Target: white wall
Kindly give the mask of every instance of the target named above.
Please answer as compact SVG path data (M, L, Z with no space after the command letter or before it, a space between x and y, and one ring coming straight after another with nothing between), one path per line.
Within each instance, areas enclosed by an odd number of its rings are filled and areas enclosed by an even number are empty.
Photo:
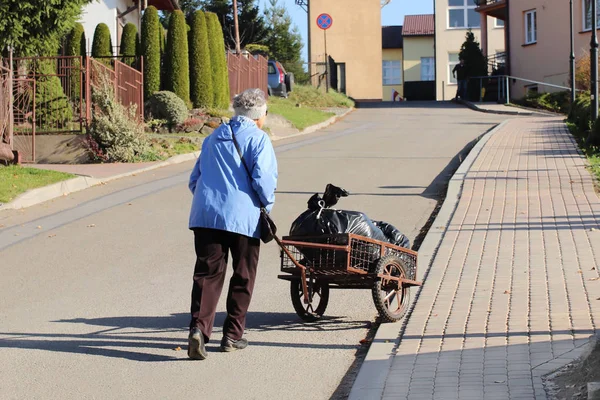
M118 32L121 32L117 27L117 23L116 19L118 14L126 11L129 6L133 5L133 0L95 0L84 7L80 21L84 27L87 44L87 52L90 53L96 26L101 23L105 23L110 29L113 52L116 53L116 49L119 44L119 39ZM131 22L137 26L139 32L138 17L138 11L134 10L125 16L123 23Z

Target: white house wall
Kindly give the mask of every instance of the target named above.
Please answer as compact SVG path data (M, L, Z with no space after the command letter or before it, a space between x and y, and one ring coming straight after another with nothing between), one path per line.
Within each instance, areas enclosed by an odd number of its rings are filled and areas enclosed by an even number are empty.
M119 30L117 26L117 15L127 10L129 6L133 5L133 1L129 0L103 0L97 1L95 0L84 7L80 21L83 24L87 43L86 48L88 54L91 53L91 49L95 30L98 24L105 23L109 28L111 35L111 39L114 53L119 43ZM125 23L131 22L137 26L139 31L138 11L134 10L125 16L123 19Z

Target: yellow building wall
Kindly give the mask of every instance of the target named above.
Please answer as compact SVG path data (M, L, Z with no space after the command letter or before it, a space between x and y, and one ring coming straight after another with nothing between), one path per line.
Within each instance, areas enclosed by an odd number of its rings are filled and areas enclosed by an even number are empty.
M404 81L408 82L421 81L421 57L435 57L434 42L434 36L420 37L415 37L405 36L403 42L403 49L404 63L403 67L404 73Z
M338 63L345 63L346 77L346 95L358 100L373 100L378 101L382 99L382 45L380 0L345 0L341 1L321 0L311 0L309 8L309 55L311 63L325 61L324 33L316 24L317 16L324 12L332 16L333 22L331 28L327 30L327 53ZM315 73L318 68L311 64L311 74Z
M382 85L383 97L383 101L393 101L392 94L395 89L403 98L403 89L404 75L401 71L401 84L397 85ZM401 69L402 67L403 53L403 49L382 49L382 60L400 61ZM383 76L382 81L383 83Z
M455 97L457 86L456 84L449 83L451 72L449 68L449 53L459 53L468 29L464 28L448 28L448 0L435 0L436 20L435 26L436 42L436 94L437 100L449 100ZM505 45L504 29L495 27L494 22L494 18L488 16L487 20L488 30L488 54L492 55L499 51L504 51ZM477 42L482 43L481 29L473 27L472 31Z

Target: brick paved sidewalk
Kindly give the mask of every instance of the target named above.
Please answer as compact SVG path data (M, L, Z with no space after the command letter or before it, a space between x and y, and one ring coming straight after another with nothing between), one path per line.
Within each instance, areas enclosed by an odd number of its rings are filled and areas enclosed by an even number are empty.
M585 161L561 119L546 117L510 121L490 138L466 175L461 196L400 342L385 384L384 399L546 399L541 377L578 357L590 335L595 333L600 319L600 200L594 191L592 177L585 167Z

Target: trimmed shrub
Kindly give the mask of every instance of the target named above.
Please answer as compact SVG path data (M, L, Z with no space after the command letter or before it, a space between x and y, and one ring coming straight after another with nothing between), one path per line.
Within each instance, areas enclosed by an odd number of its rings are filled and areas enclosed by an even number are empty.
M184 101L178 96L175 93L167 91L161 91L153 94L145 106L145 110L149 115L147 116L155 119L166 120L169 129L181 124L189 117L188 109Z
M51 59L47 60L38 60L36 68L36 97L35 101L36 107L36 119L37 123L43 130L62 129L73 119L73 113L71 105L63 90L60 79L56 74L56 65L54 60Z
M165 88L169 91L171 91L181 98L186 104L190 105L190 82L187 31L187 26L185 21L185 17L182 11L176 10L170 15L167 39L167 49L165 63L165 70L169 72L165 77L166 81Z
M124 26L121 39L120 50L120 54L122 57L122 62L130 66L134 66L138 49L138 34L136 26L132 23L128 23Z
M83 25L80 23L76 23L76 24L69 34L65 51L65 55L70 56L85 56L85 34ZM77 59L73 61L72 68L70 70L71 91L70 96L72 100L79 100L81 93L81 75L79 70L81 67L81 62Z
M199 108L205 108L213 106L213 99L212 76L207 32L206 19L203 12L199 10L192 14L191 19L191 28L189 45L190 65L190 86L191 100L194 107Z
M161 35L160 23L157 9L153 6L149 6L144 12L142 24L141 53L144 58L143 68L144 78L144 95L147 100L151 95L160 90L161 86L161 46L160 33Z
M213 13L207 12L206 14L208 32L209 48L211 56L210 59L213 78L213 83L214 101L213 105L219 108L228 109L230 101L229 96L229 83L225 48L222 28L217 15Z
M92 99L94 106L94 111L88 139L88 145L93 158L99 161L114 162L134 162L143 159L149 148L143 125L137 119L137 110L135 105L125 106L115 99L114 87L107 77L101 74L99 87L93 90Z
M108 57L113 55L112 44L111 38L110 31L107 25L103 23L97 25L94 35L92 47L92 57L98 57L100 61L108 65L112 62L110 58L99 58L102 57Z

